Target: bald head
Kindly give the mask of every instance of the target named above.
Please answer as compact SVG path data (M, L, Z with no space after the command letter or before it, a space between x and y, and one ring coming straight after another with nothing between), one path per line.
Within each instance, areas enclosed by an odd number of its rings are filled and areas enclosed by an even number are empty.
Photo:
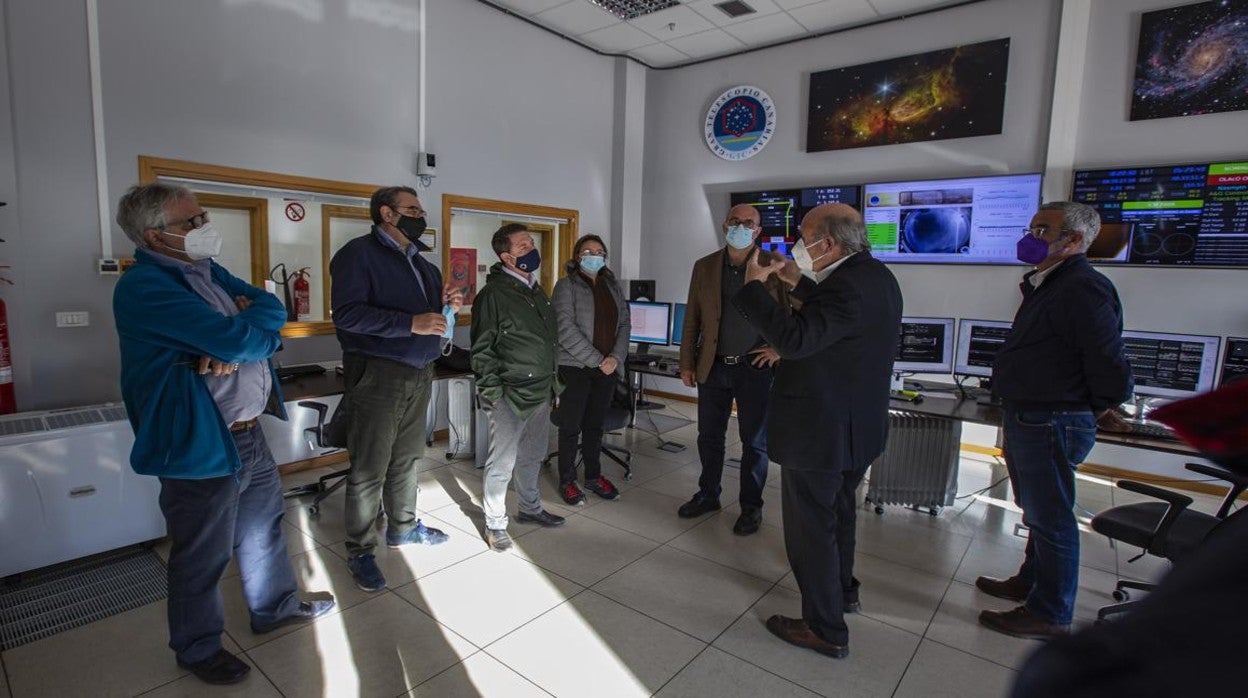
M812 256L823 258L816 268L822 268L846 256L869 249L863 217L855 208L843 203L834 203L817 206L805 215L800 225L801 236L806 247L810 249L815 245L828 245L827 255L812 250Z

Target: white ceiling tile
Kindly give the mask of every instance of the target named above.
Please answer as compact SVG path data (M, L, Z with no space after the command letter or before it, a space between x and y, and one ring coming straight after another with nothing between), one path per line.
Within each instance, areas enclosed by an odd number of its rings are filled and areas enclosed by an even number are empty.
M619 19L598 7L584 0L577 0L555 7L532 17L535 21L569 35L580 35L618 23Z
M654 43L654 39L644 32L622 21L621 23L578 36L578 39L600 50L611 53L625 52Z
M871 0L871 3L880 14L885 16L920 10L924 10L943 5L953 4L958 0Z
M629 54L649 65L655 67L664 67L689 60L689 56L662 42L629 51Z
M790 15L812 32L826 30L875 19L879 16L866 0L822 0L824 1L787 11Z
M725 28L727 32L749 45L754 46L769 44L783 39L802 36L808 33L807 29L789 16L783 13L762 17Z
M813 4L822 0L774 0L783 10L788 10L807 5Z
M745 46L734 37L719 29L712 30L672 40L667 43L679 50L695 58L702 58L739 50Z
M726 0L696 0L684 4L719 27L724 27L780 12L781 8L772 0L742 0L753 8L756 12L736 18L730 17L714 5L724 2Z
M674 38L686 36L711 29L715 26L711 22L682 4L667 9L629 20L630 24L646 32L660 41L668 41ZM675 24L674 28L669 30L668 24Z
M570 0L489 0L495 4L513 10L518 13L524 15L530 15L547 10L560 5L567 4Z

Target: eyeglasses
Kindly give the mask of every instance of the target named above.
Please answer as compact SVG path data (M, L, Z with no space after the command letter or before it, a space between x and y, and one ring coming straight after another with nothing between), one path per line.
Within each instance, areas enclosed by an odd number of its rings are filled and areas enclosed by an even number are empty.
M607 258L607 254L604 252L594 252L589 250L585 250L580 253L580 258L591 257L596 257Z
M1039 239L1043 239L1044 237L1051 229L1046 226L1039 226L1037 227L1026 227L1021 229L1021 232L1026 235L1030 235ZM1066 228L1061 228L1058 230L1062 233L1073 232Z
M426 216L426 210L417 205L411 205L409 206L393 207L395 210L415 218L420 218Z
M192 230L202 227L209 222L209 215L207 211L203 211L187 219L166 223L162 229L167 228L172 226Z
M730 218L726 222L729 227L739 226L743 226L750 229L754 229L758 227L758 222L751 219Z

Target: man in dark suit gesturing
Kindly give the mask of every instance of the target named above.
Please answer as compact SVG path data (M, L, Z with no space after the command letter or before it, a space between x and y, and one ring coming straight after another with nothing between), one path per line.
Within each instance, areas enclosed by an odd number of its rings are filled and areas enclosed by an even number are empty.
M848 656L848 629L842 614L858 610L858 583L852 574L855 544L856 489L868 465L883 452L887 433L890 374L900 332L902 297L896 279L884 264L872 257L861 214L843 203L816 207L801 221L801 239L791 260L755 255L748 262L746 283L733 302L781 357L773 384L768 433L770 458L783 466L782 494L786 550L802 596L802 618L770 617L768 630L787 642L838 658ZM787 284L802 307L791 314L768 294L764 283L774 273Z

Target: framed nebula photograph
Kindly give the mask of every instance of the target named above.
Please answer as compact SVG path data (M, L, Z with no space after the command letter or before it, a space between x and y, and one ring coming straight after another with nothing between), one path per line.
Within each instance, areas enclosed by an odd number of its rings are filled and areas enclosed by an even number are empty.
M1130 114L1131 121L1215 113L1248 109L1248 3L1240 1L1218 0L1186 5L1144 13L1141 22Z
M811 73L810 80L806 152L812 152L998 134L1002 131L1010 39L1000 39L887 60Z

